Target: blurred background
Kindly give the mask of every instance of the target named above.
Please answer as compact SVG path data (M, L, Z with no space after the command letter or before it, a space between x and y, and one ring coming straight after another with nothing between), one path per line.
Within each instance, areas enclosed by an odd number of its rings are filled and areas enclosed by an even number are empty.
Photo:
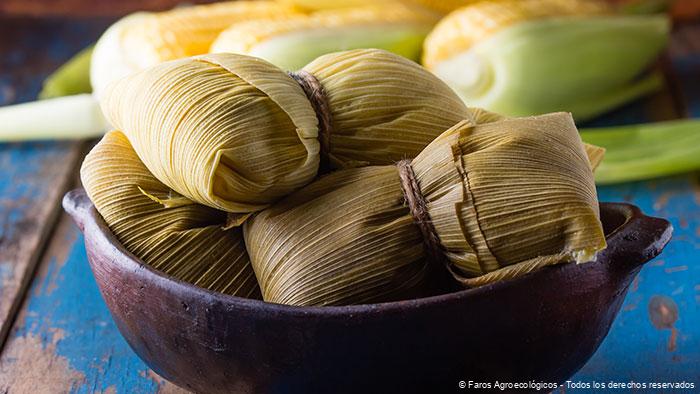
M675 228L674 237L662 256L646 266L634 282L621 311L602 347L572 380L591 381L693 381L700 386L700 173L700 130L696 119L700 117L700 0L657 1L653 0L608 0L624 15L666 15L670 30L613 30L622 25L613 23L609 43L638 49L628 60L630 65L598 70L603 76L629 73L622 78L634 88L612 95L590 88L596 94L585 100L573 100L562 109L555 106L573 97L563 93L550 109L557 87L572 85L583 93L587 86L577 86L583 70L595 70L597 61L550 75L554 83L544 78L532 86L512 85L538 97L522 101L522 90L507 91L492 102L472 92L481 75L462 74L460 70L469 69L458 54L443 55L449 49L471 50L456 33L437 36L437 28L450 28L443 18L453 17L456 24L464 20L440 10L436 20L442 20L428 36L435 43L414 60L428 62L429 50L436 48L431 69L464 95L466 104L474 103L514 115L553 110L573 110L585 141L605 146L609 152L598 174L600 201L626 201L639 206L645 213L670 219ZM101 130L88 123L83 134L71 135L58 126L70 116L70 106L0 114L7 122L0 125L0 365L0 392L176 392L181 391L152 372L129 348L119 334L101 298L87 265L81 234L59 208L64 191L76 186L78 166ZM77 54L95 43L107 27L123 16L135 11L160 11L205 1L183 2L171 0L0 0L0 107L35 101L49 76ZM87 92L85 70L77 72L83 84L76 83L74 72L67 77L69 88L61 81L47 98ZM11 133L8 122L28 117L45 129ZM485 43L478 46L484 55L500 56L498 41L492 54ZM482 32L468 39L485 42L491 37ZM581 47L594 47L597 43L581 42ZM55 136L47 125L57 127ZM616 43L614 37L626 38Z

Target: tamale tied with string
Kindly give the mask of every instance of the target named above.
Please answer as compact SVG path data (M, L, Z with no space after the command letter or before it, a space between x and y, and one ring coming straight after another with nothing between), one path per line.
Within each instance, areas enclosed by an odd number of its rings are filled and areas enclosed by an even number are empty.
M245 241L264 299L270 302L297 305L340 305L386 301L412 297L424 291L433 274L447 267L453 277L464 286L472 287L516 277L552 264L591 261L606 245L600 220L592 170L600 156L600 150L584 147L570 114L556 113L535 117L510 119L493 116L488 123L477 124L468 119L445 131L413 160L403 160L394 165L346 169L325 176L249 219L244 226Z
M300 86L283 71L262 60L246 56L229 54L225 55L210 55L167 62L121 80L110 86L101 101L105 114L112 124L126 134L140 158L156 178L181 194L197 202L219 209L235 212L255 211L310 181L316 174L319 163L316 115Z
M245 247L240 228L222 229L226 222L226 213L193 202L176 194L152 175L139 159L126 137L120 131L113 131L106 134L87 156L81 168L81 180L90 199L113 233L126 249L152 267L176 278L211 290L247 298L260 298L260 292ZM162 199L170 201L172 206L166 207L161 204Z
M441 132L463 119L472 117L471 112L448 86L414 62L382 50L362 49L330 54L318 58L299 71L288 74L264 60L237 54L211 54L163 63L110 85L101 96L102 109L112 125L125 133L141 160L157 179L180 194L198 203L240 215L235 221L240 224L250 213L260 210L313 180L317 175L320 163L329 168L338 168L385 164L416 155Z

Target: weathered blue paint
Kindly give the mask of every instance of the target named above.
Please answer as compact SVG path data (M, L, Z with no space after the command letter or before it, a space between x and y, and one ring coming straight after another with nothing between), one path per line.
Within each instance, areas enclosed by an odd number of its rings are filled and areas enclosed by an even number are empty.
M79 158L79 143L46 141L34 143L0 144L0 344L2 343L16 308L23 295L28 276L33 272L33 265L40 253L45 236L53 226L65 181L74 177L72 169ZM56 68L72 55L95 40L107 24L105 20L72 21L67 19L28 19L0 16L0 105L29 101L34 99L45 76Z
M98 391L114 390L118 393L147 393L157 391L159 384L149 374L149 369L130 349L119 333L109 314L93 278L87 262L82 236L73 225L70 230L74 235L67 237L72 243L65 262L51 259L43 274L35 278L20 320L12 334L13 338L30 336L39 337L46 347L55 342L55 355L67 358L71 368L84 376L84 381L76 381L71 393L92 393ZM56 341L56 332L61 332L61 338Z
M700 275L700 175L694 173L658 180L600 187L598 191L600 201L625 201L638 205L645 213L666 218L674 225L674 236L662 255L644 267L630 290L620 313L613 325L610 333L596 354L572 380L607 382L611 381L622 382L673 382L692 381L700 391ZM682 111L693 117L700 117L700 58L700 54L676 59L672 63L680 90L678 99L682 105ZM670 306L675 304L679 311L677 319L670 328L658 328L653 324L649 308L652 299L659 296L668 298ZM635 110L633 105L597 120L594 124L599 126L652 121L654 108Z
M674 236L662 255L644 267L630 290L620 313L613 325L609 335L598 351L587 364L572 380L607 382L611 380L620 382L679 381L693 381L700 390L700 285L700 188L694 175L688 175L655 181L633 183L617 186L599 188L599 198L603 201L628 201L639 206L646 213L667 218L674 225ZM655 328L650 318L649 304L653 296L668 296L679 308L678 320L672 326L676 330Z
M35 230L34 227L44 225L33 220L32 210L45 199L51 185L44 182L46 175L42 176L42 172L54 165L65 157L72 146L70 143L27 143L23 144L0 144L0 246L23 242L22 235ZM9 284L16 273L15 268L16 261L10 259L10 252L5 256L0 250L0 297L2 297L4 287Z

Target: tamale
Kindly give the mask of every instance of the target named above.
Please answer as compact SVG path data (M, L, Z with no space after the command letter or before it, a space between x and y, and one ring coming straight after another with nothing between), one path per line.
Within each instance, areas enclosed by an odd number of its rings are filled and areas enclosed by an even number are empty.
M182 7L162 12L140 12L129 15L116 22L98 40L92 57L91 68L91 83L94 91L99 92L111 82L132 73L165 61L207 53L212 43L220 32L235 23L263 18L269 19L282 18L297 14L290 6L270 1L225 1L220 3Z
M377 164L389 164L407 157L413 157L441 132L463 119L475 116L449 87L417 64L395 54L375 49L363 49L324 55L290 76L264 60L237 54L212 54L163 63L113 83L101 97L102 109L110 123L126 134L140 158L156 178L180 194L198 203L242 215L259 210L311 181L316 176L321 160L332 168Z
M387 50L418 62L424 38L438 19L438 15L424 10L398 3L389 2L354 8L347 8L319 12L308 15L300 14L278 19L259 19L243 23L237 23L221 33L212 45L210 53L239 53L263 58L283 69L296 70L321 55L338 51L360 48L377 48Z
M412 161L404 160L395 165L348 169L329 174L254 216L244 224L244 234L251 261L266 301L294 305L339 305L387 301L406 297L424 287L430 278L430 272L447 267L457 281L466 286L476 286L516 277L544 266L571 261L582 263L595 259L596 253L605 247L591 165L570 113L558 113L534 117L496 120L478 125L470 120L462 121L439 136Z
M231 55L210 55L167 62L119 81L111 86L101 100L104 113L111 124L125 133L142 161L155 177L179 193L195 201L212 207L234 212L254 211L310 181L315 176L319 163L316 116L301 87L285 73L267 62L251 57Z
M260 298L259 289L247 255L240 228L222 229L226 221L226 213L197 204L176 194L152 175L139 159L125 136L120 131L113 131L106 134L87 156L81 168L81 179L88 195L111 230L126 249L154 268L181 280L215 291L248 298ZM158 200L178 201L169 207L163 206Z

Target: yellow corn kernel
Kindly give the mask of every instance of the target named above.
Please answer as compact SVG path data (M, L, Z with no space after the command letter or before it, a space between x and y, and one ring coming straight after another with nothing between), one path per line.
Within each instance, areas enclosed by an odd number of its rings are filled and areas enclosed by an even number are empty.
M126 34L136 41L141 41L153 54L160 61L170 60L190 56L207 53L211 44L222 31L235 23L261 18L279 18L294 14L292 10L273 2L261 1L231 1L220 3L175 9L170 11L155 14Z

